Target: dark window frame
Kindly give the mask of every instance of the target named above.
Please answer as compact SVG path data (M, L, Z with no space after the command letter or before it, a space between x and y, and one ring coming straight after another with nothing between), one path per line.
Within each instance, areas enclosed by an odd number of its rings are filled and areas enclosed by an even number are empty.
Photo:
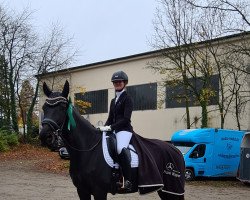
M127 92L131 97L133 100L133 109L134 111L147 110L156 110L157 108L157 84L156 82L154 83L149 83L137 85L128 86L127 88Z
M165 108L178 108L185 107L186 105L185 99L183 95L181 94L184 94L184 90L183 85L178 84L175 86L169 86L171 87L166 86L165 89L165 95L166 93L165 102ZM219 99L219 75L212 75L211 78L211 88L212 86L214 93L215 91L215 96L211 97L208 103L208 105L218 105ZM192 107L199 106L199 102L197 101L195 96L190 92L189 95L189 107ZM200 89L202 88L200 83L201 81L201 79L187 79L190 81Z
M75 93L74 96L75 100L82 100L86 102L91 103L91 107L85 109L84 108L85 112L82 112L78 107L75 102L75 107L78 108L78 109L81 114L94 114L107 113L108 111L108 89L103 89L101 90L90 91L83 93L85 94L79 93Z

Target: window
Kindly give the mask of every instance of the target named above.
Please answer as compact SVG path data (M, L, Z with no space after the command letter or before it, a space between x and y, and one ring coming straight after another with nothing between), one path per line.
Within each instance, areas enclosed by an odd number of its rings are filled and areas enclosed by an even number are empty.
M93 91L87 92L83 94L81 93L76 93L75 95L75 102L76 102L76 100L81 100L85 102L87 102L91 104L91 106L86 108L81 108L75 103L75 107L76 106L81 114L91 114L104 113L108 112L108 90L106 89L107 90L103 90Z
M166 86L166 108L186 107L185 96L185 91L182 83L177 85L173 86L174 85L170 85ZM219 100L219 76L217 75L213 75L212 77L211 75L209 86L214 93L214 97L213 95L209 100L208 105L217 105ZM189 79L189 84L196 88L196 91L199 92L201 91L203 84L202 78L197 78L199 79ZM187 92L189 104L189 106L198 106L199 104L198 100L197 99L192 90L188 90Z
M190 155L189 157L192 158L200 158L204 156L205 155L206 145L204 144L200 144L199 146L198 144Z
M183 155L186 155L189 151L195 144L196 143L190 142L173 142L173 145L179 149Z
M145 84L132 86L128 86L127 89L127 93L132 97L134 105L134 110L153 110L157 108L157 83L152 83L148 84Z

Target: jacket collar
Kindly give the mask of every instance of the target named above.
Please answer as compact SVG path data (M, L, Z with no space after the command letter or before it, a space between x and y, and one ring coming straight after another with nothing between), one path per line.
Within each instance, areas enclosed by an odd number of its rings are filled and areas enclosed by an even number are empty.
M127 94L125 90L120 91L122 92L118 92L120 93L116 95L115 102L116 103L122 99L124 95L126 95Z

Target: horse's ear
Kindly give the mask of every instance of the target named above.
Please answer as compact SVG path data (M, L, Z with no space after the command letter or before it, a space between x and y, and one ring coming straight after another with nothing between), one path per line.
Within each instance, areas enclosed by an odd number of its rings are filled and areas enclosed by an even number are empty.
M44 93L48 98L52 92L49 88L45 82L43 84L43 89Z
M67 98L69 93L69 83L66 79L66 82L65 82L62 94L63 97Z

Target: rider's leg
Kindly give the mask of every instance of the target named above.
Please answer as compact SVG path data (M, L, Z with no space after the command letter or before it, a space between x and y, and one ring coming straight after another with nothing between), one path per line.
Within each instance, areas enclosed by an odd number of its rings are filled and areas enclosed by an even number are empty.
M122 151L122 150L124 147L127 148L130 142L132 135L132 133L127 131L121 131L116 133L117 143L117 151L119 155Z
M124 185L124 189L131 191L132 187L132 181L131 183L132 178L131 161L131 156L129 150L130 149L127 149L128 146L133 133L125 131L121 131L117 133L116 132L117 142L117 148L119 160L123 173L124 178L125 180Z
M124 183L124 189L125 189L129 191L133 190L132 189L132 176L131 161L131 157L129 149L125 148L123 148L122 152L118 155L119 158L119 162L121 166L123 172L124 180L125 178Z

